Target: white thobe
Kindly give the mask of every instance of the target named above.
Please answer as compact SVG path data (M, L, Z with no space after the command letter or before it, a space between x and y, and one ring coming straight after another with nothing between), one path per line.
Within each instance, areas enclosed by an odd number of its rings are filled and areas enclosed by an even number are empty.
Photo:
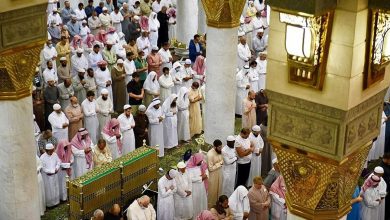
M183 85L182 75L181 74L181 70L177 71L175 69L171 69L170 72L171 77L172 75L172 79L174 83L174 88L173 86L171 92L177 94L178 94L178 93L180 89Z
M118 120L120 124L120 128L122 135L122 145L123 143L122 151L122 155L125 155L135 150L135 138L133 129L135 125L135 123L132 113L128 118L123 112L118 118Z
M92 17L88 18L88 25L91 30L91 33L96 36L99 30L100 30L100 26L102 25L100 19L97 17L90 16Z
M261 89L265 89L266 85L266 76L267 60L264 60L256 59L257 65L257 71L259 75L258 85L258 89L261 90Z
M149 203L148 208L141 207L136 199L129 207L126 215L128 220L156 220L156 213L152 205L150 204Z
M380 197L383 198L379 206L379 213L378 220L385 220L385 200L387 193L387 185L385 181L382 177L380 177L380 181L378 186L377 188L379 191ZM372 174L373 175L375 174L371 173L368 178L371 178Z
M161 102L163 102L170 96L172 92L171 91L174 86L174 83L171 75L169 74L167 75L161 75L158 80L158 81L160 85L160 97Z
M178 111L177 115L178 121L178 140L182 140L187 141L191 139L190 135L189 122L189 112L188 107L189 109L189 101L183 106L178 106Z
M62 170L63 165L62 162L60 166L61 168L58 172L59 191L60 195L60 200L62 201L66 201L67 199L67 193L66 180L66 176L68 176L66 170ZM70 163L73 163L74 161L74 157L72 154L71 157ZM74 176L72 176L73 172L70 174L72 175L68 177L71 179L73 179ZM70 149L69 149L67 150L72 150Z
M79 34L83 41L85 41L87 37L87 35L91 33L91 32L88 26L81 26L80 28L80 32ZM84 53L85 55L87 54L85 53ZM85 51L86 53L86 50Z
M106 28L111 25L111 18L110 14L106 13L108 14L101 13L99 16L99 18L103 27L103 28L107 29Z
M97 69L95 73L95 79L97 86L97 96L100 96L103 89L107 89L108 90L110 99L113 100L113 96L112 87L111 85L107 87L106 85L107 81L112 81L112 80L110 72L107 67L105 71L100 70L102 69Z
M182 78L194 76L195 74L195 72L191 67L185 68L184 65L181 71L181 74ZM189 79L188 81L184 81L183 79L182 84L182 86L187 87L189 89L191 88L193 81L193 79Z
M177 124L177 109L175 108L170 108L169 111L165 112L164 111L165 117L164 121L163 119L164 135L164 147L168 149L178 145L178 141Z
M46 44L43 50L43 57L44 59L42 63L41 64L41 68L44 69L47 67L47 61L51 60L53 64L53 69L56 69L56 63L53 59L53 58L58 56L56 48L53 45L50 49Z
M95 71L97 70L98 66L97 64L98 62L103 60L103 56L102 56L101 52L95 53L93 50L88 56L89 66Z
M189 174L187 172L183 173L179 172L179 173L175 178L177 189L176 193L174 195L174 203L175 215L174 220L187 220L192 218L193 216L193 204L192 195L188 196L187 195L186 191L191 191L192 193L192 181Z
M222 168L223 177L222 188L222 195L227 195L229 198L234 191L236 176L237 169L236 166L237 166L236 162L238 158L237 157L235 147L231 148L226 145L227 146L224 146L222 150L222 154L224 162Z
M81 150L72 145L72 152L74 156L73 171L75 178L77 178L83 175L93 168L92 162L91 165L89 165L87 163L86 156L83 148L82 150ZM93 144L92 141L90 146L92 149ZM84 141L83 142L84 147L86 147ZM89 153L92 154L92 151Z
M97 143L97 139L99 124L99 122L97 118L96 107L96 102L94 99L91 103L88 99L86 99L82 102L81 106L84 114L84 127L86 128L93 143Z
M149 120L149 131L148 133L150 142L150 146L159 146L159 157L163 157L164 155L164 129L163 122L159 122L159 117L164 117L164 114L162 108L156 109L153 107L148 111L146 111L146 114Z
M379 186L375 188L370 187L362 194L363 200L361 203L361 219L364 220L380 220L380 202L376 200L380 200L381 198Z
M161 11L162 6L161 2L159 3L156 1L154 1L152 5L152 8L153 12L157 13Z
M105 132L101 132L102 137L106 142L108 146L110 149L112 156L113 161L121 156L122 156L120 151L119 151L117 143L117 139L116 136L108 136L110 135L103 133Z
M162 220L169 220L167 219L173 220L174 218L175 211L174 202L174 196L173 196L176 192L177 190L176 183L174 179L168 180L166 176L165 175L159 179L158 184L158 192L157 213L157 219ZM170 188L173 186L173 189Z
M144 58L146 58L149 54L151 49L151 45L149 39L147 37L145 38L141 36L137 38L136 43L138 47L138 49L144 51Z
M78 74L78 69L82 69L80 68L87 70L88 68L88 61L86 57L82 54L81 57L78 57L77 54L76 54L71 57L71 71L72 77L73 77Z
M172 68L172 64L170 60L172 59L172 56L169 49L167 50L166 50L163 48L161 48L158 52L160 55L162 60L161 71L162 73L162 69L165 67L168 67L170 69Z
M46 211L45 191L45 188L42 175L41 172L42 167L42 163L38 156L36 154L37 175L38 183L38 193L39 193L38 197L39 199L40 215L43 216L45 211Z
M86 14L84 9L81 9L81 10L78 8L74 9L73 11L77 18L77 22L78 21L80 22L80 26L81 26L81 21L87 18Z
M256 154L262 151L264 146L264 142L260 134L257 137L252 134L254 133L250 133L249 138L249 139L251 143L255 148L254 152L252 154L250 171L249 176L247 183L247 186L252 186L252 182L254 177L259 176L261 176L261 153L258 157Z
M385 139L386 125L385 121L387 117L385 113L383 112L382 111L381 129L379 135L376 140L376 141L373 142L373 145L370 151L369 155L369 159L374 160L378 159L383 156L384 152L385 144ZM371 159L370 157L371 155Z
M236 207L232 206L230 202L232 199L233 198L229 197L229 208L231 208L233 212L233 220L242 220L244 216L244 212L250 212L250 205L248 197L244 197L243 201L238 203ZM273 218L272 220L274 220Z
M246 65L248 65L248 62L251 57L251 52L249 48L248 44L242 45L240 42L237 47L238 52L237 54L238 56L237 65L240 70Z
M108 96L107 100L103 100L101 96L96 100L96 110L98 118L99 123L98 136L98 140L100 136L100 134L102 131L107 122L111 119L111 117L110 113L114 112L113 111L113 104L110 98Z
M119 34L118 36L117 32L112 32L114 33L108 33L107 36L107 41L110 41L114 43L114 45L112 47L113 50L116 51L116 45L119 41Z
M258 92L259 90L259 76L257 72L256 68L250 68L249 71L248 75L250 83L250 87L252 88L249 88L255 92Z
M42 163L42 175L45 188L45 195L46 205L47 207L51 207L59 204L60 203L60 199L59 186L58 177L56 171L58 171L60 167L61 162L56 153L51 154L53 155L47 155L49 154L45 153L40 157L40 159Z
M62 20L59 14L57 12L55 15L51 13L51 15L50 13L47 20L47 24L50 25L53 20L57 26L61 24L62 24Z
M124 68L126 73L125 82L126 86L132 79L132 75L135 71L136 73L136 68L135 64L133 60L129 61L131 60L126 59L124 62ZM126 93L127 95L127 91L126 89Z
M56 71L53 66L53 68L51 69L46 68L43 72L42 74L44 79L45 85L48 85L48 79L52 78L57 84L58 80L58 76Z
M205 186L201 176L201 170L200 166L196 166L198 167L188 168L187 171L190 176L192 183L192 189L193 209L193 216L197 216L204 210L206 210L208 205L207 200L207 196ZM208 170L206 170L206 174L208 177Z
M54 111L49 115L48 120L50 122L52 129L52 133L55 138L59 141L62 140L68 140L68 127L64 128L63 129L63 124L65 123L69 124L69 121L65 114L62 112L59 114Z
M236 106L235 113L239 115L242 115L242 106L244 98L247 97L248 93L251 88L247 89L246 90L247 85L250 85L249 81L249 77L248 74L244 75L241 71L237 73L236 80L236 84L237 88L236 93Z
M120 12L116 13L115 12L114 10L113 12L110 13L112 14L110 14L113 26L114 27L115 27L117 33L122 32L122 28L121 23L124 19L124 18Z

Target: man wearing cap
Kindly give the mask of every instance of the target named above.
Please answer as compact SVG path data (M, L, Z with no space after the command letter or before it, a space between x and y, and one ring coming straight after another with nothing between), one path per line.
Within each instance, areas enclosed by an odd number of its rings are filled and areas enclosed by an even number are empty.
M236 85L237 89L236 92L236 103L235 114L241 116L242 116L243 112L243 101L244 99L248 94L250 88L249 75L249 66L246 65L241 71L240 69L236 75Z
M268 41L266 36L262 36L264 35L264 30L262 28L257 31L256 37L253 38L253 40L252 44L253 50L255 54L253 55L258 56L259 52L264 52L267 48L268 44L267 41Z
M102 25L102 28L106 31L107 31L109 26L111 26L111 22L112 22L110 14L108 13L108 9L107 7L103 7L103 11L99 16L100 21Z
M91 33L90 29L87 25L87 21L86 20L82 20L81 22L80 33L80 37L82 38L83 42L85 42L87 38L88 34L89 34Z
M112 24L115 28L117 33L123 32L122 31L122 27L121 22L123 22L124 18L120 12L119 11L119 7L115 7L114 9L115 10L110 13L110 14L112 22Z
M141 14L144 16L150 17L149 16L152 11L152 9L151 5L150 0L144 0L140 1L140 6Z
M248 63L251 58L252 55L249 47L247 43L246 44L246 39L245 37L241 37L240 39L240 43L237 46L238 54L237 52L238 59L237 64L239 69L241 70L245 65L249 65L249 63Z
M151 53L147 56L148 68L148 72L155 71L159 77L160 75L160 68L162 64L162 59L158 51L159 50L157 46L153 46L152 49Z
M181 75L182 81L182 86L187 87L185 88L190 89L192 85L193 81L193 80L195 73L191 67L191 60L186 58L185 63L182 67L180 75Z
M58 205L60 202L60 193L58 176L57 174L60 168L61 160L59 159L57 155L54 151L54 145L50 143L48 143L45 147L46 152L40 157L40 159L42 163L42 175L45 188L45 194L46 206L48 207L52 207Z
M87 16L84 9L84 4L80 2L78 5L78 9L77 7L74 11L75 16L76 14L77 20L81 26L81 22L86 19L87 19Z
M242 100L242 128L246 128L251 129L255 124L256 126L256 108L255 97L256 93L252 90L249 90L247 97Z
M209 208L213 207L216 203L218 199L219 195L221 195L222 189L223 174L221 168L223 164L222 147L223 147L222 143L219 139L215 139L213 143L213 148L208 151L207 154L207 161L209 173L209 178L208 199L208 206Z
M146 142L144 143L148 146L149 146L149 142L148 133L149 122L148 118L145 113L146 109L147 108L143 105L140 105L138 108L137 114L134 116L135 126L133 129L134 130L135 138L135 147L138 148L142 146L143 146L143 141L145 140Z
M175 179L179 172L173 169L170 169L164 176L159 179L158 184L158 199L157 206L158 204L157 211L157 219L166 220L164 219L169 220L167 219L173 220L175 215L174 196L174 195L177 191L177 187Z
M137 40L137 38L139 38L141 34L141 28L139 22L140 19L139 16L135 15L131 20L128 27L129 27L129 40Z
M265 51L261 52L260 52L256 60L257 64L257 66L256 66L258 74L259 74L258 87L259 90L264 89L265 89L266 83L266 74L267 62L266 58L267 56L267 52Z
M86 87L87 87L85 79L85 69L81 68L79 70L78 68L78 73L77 75L73 77L72 84L73 82L73 88L75 92L75 96L80 100L80 102L84 101L86 98Z
M247 184L248 187L252 186L253 181L254 177L259 176L261 176L261 153L263 149L264 145L263 139L262 138L260 134L261 130L260 126L256 125L252 126L252 131L249 136L249 139L251 143L254 147L254 151L252 154L251 163L251 167Z
M148 132L149 130L149 135L150 145L154 147L158 146L159 148L159 157L163 157L164 155L164 144L163 125L163 121L165 117L162 109L160 105L161 101L157 98L155 98L150 104L146 111L146 114L149 120L149 127Z
M171 94L172 88L174 87L174 83L172 77L169 72L169 68L168 67L164 67L163 69L162 67L162 74L159 78L158 81L160 85L160 99L163 101L168 98Z
M56 85L58 81L58 78L56 70L54 66L54 61L49 60L48 62L47 60L47 67L43 72L42 74L45 81L46 86L47 85L48 79L53 79L55 82Z
M97 137L99 126L99 122L97 118L95 95L96 94L92 91L88 91L87 94L87 98L83 101L81 105L84 115L84 126L87 130L88 131L90 136L93 143L97 143Z
M123 112L123 107L127 102L128 96L125 90L126 90L126 85L125 80L126 74L124 66L124 62L122 59L118 59L116 64L112 69L111 74L113 82L112 88L113 92L113 97L115 97L114 102L114 108L115 112L119 112L117 113Z
M109 91L105 88L101 90L101 96L98 97L96 101L96 110L98 118L99 123L98 138L99 138L102 131L107 122L111 119L111 113L113 113L113 106L111 98L109 96Z
M55 27L56 26L60 26L58 25L62 24L62 20L59 14L58 15L58 11L57 8L54 8L52 14L49 14L47 21L48 26L49 25L53 23L54 20Z
M97 18L97 12L93 10L91 15L88 19L88 25L91 31L91 35L92 34L95 36L97 36L98 32L99 32L100 28L102 25L100 20L98 16ZM94 0L89 0L92 1Z
M107 68L107 62L104 60L98 63L99 68L96 70L95 74L95 78L98 89L97 93L98 93L99 96L104 88L105 89L107 90L111 101L113 100L112 91L112 80L110 71Z
M385 200L387 193L387 186L386 182L382 177L384 173L384 169L380 166L378 166L374 168L374 172L370 174L368 178L365 181L364 186L369 181L372 176L376 176L379 177L380 181L379 181L377 189L378 189L381 200L378 209L378 220L385 220Z
M69 34L71 39L69 40L72 40L74 36L79 35L80 31L80 24L81 23L77 22L77 16L73 14L71 16L71 20L67 23L65 24L67 25Z
M112 67L116 64L117 60L117 57L114 49L112 49L112 48L114 44L115 43L110 40L108 40L106 46L102 52L103 58L108 64L108 69L111 73L112 69Z
M361 202L361 219L364 220L372 219L381 220L381 218L380 207L383 201L382 200L379 187L380 181L380 177L379 177L375 175L370 175L367 179L362 187L362 189L361 194L363 198L363 202Z
M83 127L83 121L84 115L81 107L79 104L77 97L74 96L70 98L70 104L66 107L64 111L66 115L69 120L69 125L68 130L69 140L70 140L76 135L78 130Z
M148 54L149 55L151 49L151 44L148 37L149 33L145 30L142 30L141 32L141 36L137 38L136 43L137 45L139 50L144 52L144 56L142 57L146 58Z
M137 71L136 68L134 60L134 56L133 52L130 51L126 53L126 60L125 58L123 65L124 63L125 73L126 71L125 83L126 85L130 82L132 78L132 74Z
M61 83L56 87L58 87L59 95L59 99L62 111L63 110L65 110L65 108L69 105L70 101L69 100L74 94L74 92L71 79L70 78L66 78L63 83Z
M193 212L192 189L192 181L189 175L186 171L186 164L182 161L177 164L178 173L175 178L177 189L176 193L174 195L174 207L175 213L174 220L191 219L193 216Z
M100 51L100 46L99 44L95 44L93 47L93 51L88 55L89 66L95 71L97 70L98 66L98 62L102 61L103 59L103 57Z
M161 48L158 52L158 53L161 57L162 61L161 69L165 67L168 67L170 70L172 67L172 63L173 59L171 53L169 49L170 45L168 42L164 42L163 44L162 42L162 46Z
M254 151L254 145L250 142L249 138L250 130L246 128L243 128L240 133L236 138L235 143L235 147L238 159L237 160L237 174L236 183L235 187L242 186L240 185L245 186L248 179L251 166L251 162L252 154Z
M56 71L56 60L58 55L56 50L51 40L47 40L44 46L43 53L43 57L44 59L41 64L41 68L44 69L47 67L47 63L48 61L52 61L53 62L53 66Z
M44 92L43 93L44 97L44 101L45 105L44 106L45 126L45 130L48 129L50 129L50 124L48 120L49 116L53 111L53 105L59 103L59 91L57 87L55 86L55 82L53 78L52 77L48 79L48 86L44 88Z
M61 38L61 31L60 27L56 25L56 21L54 20L52 20L48 28L47 29L47 30L49 34L49 36L55 46L60 40Z
M78 75L77 74L79 69L84 69L85 71L88 67L88 61L86 57L85 57L83 53L85 51L81 48L79 48L76 50L76 54L72 55L71 60L71 71L72 76Z
M124 112L118 116L118 120L120 124L120 130L122 134L122 141L123 145L122 150L122 155L125 155L135 150L135 138L133 128L135 127L135 123L132 113L131 115L132 108L131 110L131 105L126 104L123 107Z
M274 158L272 161L273 168L269 171L267 176L264 180L264 185L268 188L266 189L270 189L271 185L275 182L276 178L279 177L280 174L278 162L277 158Z
M234 148L235 138L234 136L228 136L226 140L227 140L227 144L222 148L223 163L222 170L223 179L222 184L222 191L221 195L226 195L228 198L234 191L235 182L236 176L236 162L238 158L237 157L236 152Z
M70 67L70 66L66 57L66 56L60 58L60 65L58 65L57 70L58 79L58 83L62 83L65 79L70 78L71 78ZM58 43L57 46L59 45ZM70 52L70 49L69 50Z

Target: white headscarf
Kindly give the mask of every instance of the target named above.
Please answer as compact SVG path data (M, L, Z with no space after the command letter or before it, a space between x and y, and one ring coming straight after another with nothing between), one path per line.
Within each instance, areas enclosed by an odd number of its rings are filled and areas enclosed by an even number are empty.
M233 211L235 213L241 213L241 216L245 210L249 210L249 200L247 196L248 194L248 190L243 186L238 186L237 188L229 198L229 206Z
M149 105L146 111L146 113L150 111L152 109L154 109L154 106L161 103L160 99L156 98L154 99L153 100Z
M189 104L188 92L189 92L188 88L185 87L181 87L179 91L178 96L177 104L178 108L183 109L184 109L188 108Z
M151 12L149 16L149 30L150 30L154 28L156 28L156 29L160 28L160 23L157 18L157 14L155 12ZM155 18L153 17L156 16Z
M178 97L176 94L171 94L164 102L162 106L163 111L165 114L169 112L170 112L171 107L171 103L172 103L174 99Z
M155 71L151 71L148 75L144 83L143 88L147 90L152 92L156 92L159 91L160 87L157 77L157 73ZM153 78L156 77L156 78L153 82Z

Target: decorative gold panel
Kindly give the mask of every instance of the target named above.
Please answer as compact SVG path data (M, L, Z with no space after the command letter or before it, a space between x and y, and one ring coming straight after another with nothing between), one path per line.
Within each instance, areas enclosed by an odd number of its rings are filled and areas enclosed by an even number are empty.
M202 2L205 12L207 19L207 24L212 27L219 28L229 28L238 27L240 24L239 20L246 1L244 0L202 0Z

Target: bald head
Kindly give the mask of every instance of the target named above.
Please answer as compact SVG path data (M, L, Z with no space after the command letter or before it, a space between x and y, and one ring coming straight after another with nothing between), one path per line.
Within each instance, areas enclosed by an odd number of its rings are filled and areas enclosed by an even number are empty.
M95 211L93 215L93 218L91 219L96 220L103 220L104 218L104 212L102 210L99 209L95 210Z
M110 210L110 213L116 216L118 216L120 213L121 209L119 205L120 204L114 204Z
M70 101L73 106L74 105L78 104L78 100L77 97L73 96L70 98Z
M138 199L139 205L144 207L147 208L149 206L150 202L150 197L146 195L144 195Z

